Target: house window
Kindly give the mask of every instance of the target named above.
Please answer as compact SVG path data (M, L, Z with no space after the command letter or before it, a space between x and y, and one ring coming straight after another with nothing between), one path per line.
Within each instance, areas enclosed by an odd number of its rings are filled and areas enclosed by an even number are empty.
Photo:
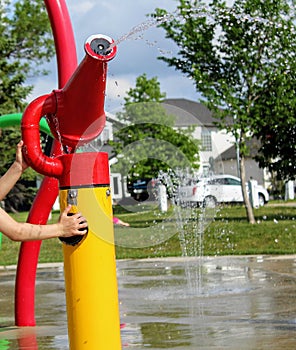
M202 150L205 151L212 151L212 140L210 131L206 130L202 130L201 137Z
M102 141L103 143L107 143L110 138L110 131L107 125L106 125L101 135Z
M209 168L207 165L204 165L202 169L203 169L202 174L204 176L209 176L210 175Z
M113 177L113 191L115 195L118 195L119 193L119 178L117 177Z

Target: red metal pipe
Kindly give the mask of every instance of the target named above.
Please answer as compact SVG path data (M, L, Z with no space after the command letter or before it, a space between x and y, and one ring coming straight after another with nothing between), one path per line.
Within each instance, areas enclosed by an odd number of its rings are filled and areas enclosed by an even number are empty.
M42 96L36 99L31 103L29 104L24 113L21 124L22 136L24 142L23 153L28 164L38 172L44 175L57 177L62 174L63 168L61 161L57 158L48 157L43 152L40 145L40 129L39 124L41 117L49 113L54 113L56 109L56 100L54 94L51 94Z
M86 55L64 88L59 90L54 91L57 102L57 109L55 113L47 116L49 126L54 136L61 141L62 144L75 148L96 138L102 131L105 125L106 118L104 110L104 105L106 84L107 64L109 60L113 59L116 54L116 45L109 51L108 49L114 40L108 37L100 34L94 35L87 39L85 46Z
M49 176L59 177L64 169L59 159L45 156L40 149L39 129L39 119L46 114L53 134L66 145L72 147L88 142L100 134L105 124L104 102L106 78L106 63L116 55L116 46L109 47L113 42L110 38L103 36L90 38L86 43L85 48L87 55L65 88L39 98L32 102L26 109L22 126L25 149L25 156L30 165L40 173ZM32 257L30 250L34 242L22 244L19 259L16 286L16 324L19 326L34 325L34 301L36 272L40 243L36 245L38 252ZM74 51L74 39L70 19L64 1L48 1L44 1L47 7L53 30L58 58L59 78L60 87L67 81L76 63L76 50ZM44 193L49 187L42 187L40 195L34 203L35 207L34 217L29 217L29 222L41 224L47 223L39 218L38 211L46 203L51 205L47 209L46 218L56 198L57 182L53 181L53 193ZM55 141L52 153L56 156L62 154L60 142ZM86 94L86 87L91 87ZM59 125L59 130L57 130L56 120ZM85 105L81 106L83 101Z
M19 255L19 259L16 276L15 297L15 322L17 326L33 326L36 324L34 307L35 301L35 288L36 272L41 241L22 243ZM57 56L59 88L64 86L76 68L77 64L76 50L74 36L70 18L65 1L63 0L44 0L49 15L54 37ZM27 221L31 223L42 224L46 224L50 212L58 194L58 182L56 178L45 177L38 192L32 207ZM60 143L54 139L51 155L56 156L62 154L62 149ZM67 50L62 50L65 46L65 42L67 42Z
M58 75L58 84L59 88L64 87L68 80L70 78L77 66L77 59L76 48L73 30L68 10L66 4L65 0L44 0L45 5L47 10L51 25L55 41L55 45L57 61Z
M85 143L89 142L98 136L104 128L106 119L104 109L105 90L106 84L107 61L113 59L116 53L116 46L109 50L110 45L113 44L113 40L106 36L100 35L90 36L85 45L86 56L63 89L54 91L50 94L39 97L29 104L24 113L21 125L24 144L24 155L29 165L39 173L47 176L60 177L63 171L63 166L61 161L57 158L50 158L43 154L40 144L39 124L42 116L46 115L53 135L64 145L74 148Z
M32 241L28 242L22 242L20 250L17 271L17 275L15 293L15 322L17 326L35 326L35 312L34 308L35 304L35 284L38 259L41 245L41 241ZM39 190L36 196L27 221L36 224L44 224L48 221L48 216L52 208L54 201L58 194L58 189L57 180L54 178L47 177L42 181L42 186Z

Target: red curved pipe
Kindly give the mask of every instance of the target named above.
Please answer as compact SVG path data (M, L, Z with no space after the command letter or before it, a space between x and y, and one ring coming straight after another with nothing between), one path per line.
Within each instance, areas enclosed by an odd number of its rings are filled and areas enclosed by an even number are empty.
M15 322L17 326L33 326L36 324L34 307L35 303L35 287L36 273L39 253L41 245L41 241L36 241L32 242L26 242L22 243L19 255L19 259L16 276L15 297ZM59 88L64 86L76 68L77 64L76 49L73 31L69 14L64 0L44 0L50 20L54 36L57 56ZM58 182L56 178L45 177L38 192L32 207L27 221L31 223L42 224L46 224L50 212L58 194ZM54 139L51 156L59 156L62 152L60 143ZM67 42L67 50L62 50L65 46L65 42Z
M40 129L39 124L41 117L49 113L55 113L56 107L56 100L54 94L50 94L39 97L29 104L24 113L21 124L22 134L24 145L23 153L28 164L39 173L44 174L42 175L57 177L61 175L63 170L63 166L60 160L56 158L47 157L43 152L40 145Z
M66 4L65 0L44 0L45 5L47 9L48 15L51 23L53 34L55 41L55 45L57 61L58 75L58 84L59 88L63 88L73 73L77 66L77 59L76 48L73 30L68 10Z
M39 121L42 116L47 115L52 132L59 139L60 135L56 133L55 117L56 113L63 143L71 147L76 147L79 142L87 142L99 135L105 124L104 104L106 76L106 62L113 58L116 52L116 46L100 54L101 44L97 46L99 53L93 50L93 42L87 42L85 47L87 55L77 71L63 90L59 90L34 100L27 108L24 114L22 125L23 135L25 146L25 156L30 165L40 173L49 176L59 177L64 169L59 159L46 156L41 152L39 134ZM34 302L36 270L41 242L22 243L19 259L16 284L15 305L16 324L19 326L34 325ZM76 52L71 24L65 2L61 1L45 0L54 33L57 53L59 74L59 87L63 86L72 74L76 65ZM29 223L45 224L57 194L57 181L45 178L28 218ZM51 156L61 155L61 144L55 140ZM93 87L87 94L84 89L87 85ZM79 117L73 120L73 114ZM43 208L46 212L42 215ZM100 79L96 79L99 73ZM84 105L80 104L83 99Z
M44 155L40 146L40 141L39 126L42 116L46 115L52 134L64 145L74 148L89 142L97 137L102 131L105 125L106 118L104 108L105 93L106 85L107 61L113 59L116 53L116 45L109 50L110 45L113 44L113 40L107 36L101 35L93 35L88 40L85 46L86 55L64 88L59 90L54 91L50 94L39 97L29 104L24 113L21 125L24 144L24 155L29 165L39 173L44 175L58 177L62 174L63 168L61 161L57 159L50 158Z

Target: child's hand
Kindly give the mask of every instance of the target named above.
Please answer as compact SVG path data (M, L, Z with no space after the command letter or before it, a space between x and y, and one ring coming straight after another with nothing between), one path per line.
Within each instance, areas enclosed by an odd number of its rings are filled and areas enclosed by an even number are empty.
M88 231L87 229L88 225L86 219L79 213L69 216L68 215L71 209L71 205L68 205L60 216L59 223L61 226L61 232L59 236L62 237L70 237L74 235L83 235L87 233Z
M22 140L17 144L16 155L15 163L20 167L20 168L22 172L26 169L27 169L29 165L28 165L24 159L22 152L22 149L24 144Z

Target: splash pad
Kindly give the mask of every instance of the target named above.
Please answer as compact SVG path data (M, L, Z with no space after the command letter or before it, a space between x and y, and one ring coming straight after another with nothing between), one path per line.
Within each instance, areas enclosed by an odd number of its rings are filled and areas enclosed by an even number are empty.
M143 300L148 300L147 306L141 312L141 301L136 302L139 307L137 310L132 310L131 313L125 312L124 316L130 315L130 327L125 329L134 335L130 338L125 334L127 338L131 343L133 347L137 346L140 348L149 344L150 348L162 348L166 347L172 349L175 347L180 348L180 346L187 347L190 349L190 345L194 350L198 344L202 343L199 338L195 339L198 341L192 341L184 340L189 333L189 338L194 338L194 333L189 331L186 326L186 322L182 317L182 315L186 314L189 308L192 312L188 314L192 314L193 317L197 316L203 320L204 312L204 308L200 309L198 306L195 310L194 306L192 311L191 300L202 297L202 294L197 295L199 296L193 297L189 292L189 294L182 288L177 288L178 295L176 294L174 294L174 290L169 289L171 294L169 294L164 290L166 286L169 286L169 284L163 283L161 289L157 291L155 288L155 285L150 285L150 289L154 291L156 290L156 293L149 294L149 290L142 288L136 289L135 283L134 283L128 279L124 283L128 284L129 282L130 287L135 288L136 293L130 295L137 295L139 292L144 291L146 296ZM152 271L157 270L161 276L163 271L169 271L164 274L173 275L179 274L179 271L183 269L174 265L173 267L168 263L164 262L165 266L160 262L150 262L145 266L143 267L144 271L142 271L142 267L136 263L135 266L128 263L124 271L132 277L132 279L139 281L138 274L146 277L143 279L150 279ZM176 308L178 311L175 316L169 311L163 314L158 312L162 306L157 303L156 310L150 311L149 315L149 307L151 307L151 301L160 299L164 300L164 304L170 304L174 308L174 303L178 300L178 305ZM35 249L33 244L30 244L30 249L25 249L26 245L23 245L20 262L21 260L25 263L26 258L21 257L25 256L30 259L34 253L38 256L38 250L39 248L37 244ZM60 146L58 143L61 141L67 144L68 140L66 130L62 134L56 133L56 142L55 147L52 153L54 156L59 155L60 150ZM29 217L30 222L38 222L42 221L47 220L46 215L47 215L46 211L49 211L49 206L47 207L45 203L42 203L42 200L38 200L38 205L42 204L44 208L44 217L38 218L39 212L35 215L35 220L32 214L30 218ZM25 342L28 349L30 345L33 350L32 343L26 337L20 336L16 336L15 339L18 339L19 347L20 349L25 348ZM47 168L51 171L53 167L57 169L58 173L63 166L64 163L56 162L52 162L48 159L44 159L44 163L47 164L47 160L52 165ZM50 198L49 202L52 202L52 198L57 195L57 184L55 179L52 179L51 185L48 181L48 188L53 189L54 195ZM68 79L72 72L67 72L61 80L60 87L63 87ZM224 270L228 271L227 265L215 263L216 266L215 271ZM222 288L221 294L219 291L214 291L212 294L214 295L213 300L216 295L218 300L225 294L225 290ZM231 286L227 291L231 294L236 294L240 295L240 289L237 290L235 287ZM207 338L208 332L204 329L202 324L198 323L202 330L201 335ZM57 349L61 349L67 346L64 342L58 342ZM290 320L283 320L286 329L288 324L293 326L293 322ZM47 333L47 330L43 330L41 329L39 333L39 329L37 326L36 331L37 329L36 335L38 340L38 334L42 333ZM19 325L22 325L23 320L26 320L27 314L22 315L25 318L19 318ZM38 343L40 349L45 348L50 344L46 343L40 344ZM190 308L184 306L184 299L189 300ZM29 332L24 331L23 334L31 335L34 339L34 332L27 331ZM164 331L161 333L165 336L159 336L161 337L155 335L159 329ZM178 294L184 293L185 297L181 297L181 301L179 303ZM143 318L137 322L134 322L134 317L138 318L137 315ZM241 349L241 344L234 342L234 348L240 347ZM221 339L221 344L219 343L222 349L224 343L229 342ZM17 314L17 318L21 313L21 305L20 304ZM218 331L221 330L221 332L226 332L225 328L221 327L222 328L217 327ZM7 342L6 338L3 346L9 346L9 339ZM73 145L71 139L69 146L73 146L75 148L77 139ZM221 306L227 306L227 300L225 303L220 301ZM167 322L168 315L171 316L172 322ZM226 325L228 321L227 315L223 319ZM197 323L193 320L187 323L190 325ZM284 343L278 344L279 347L284 346L289 343ZM71 69L76 65L70 59L71 63ZM176 332L177 334L184 334L179 338L175 336ZM64 332L61 336L65 341L66 337ZM24 265L22 263L18 265L21 270ZM150 327L146 324L150 322L154 326ZM82 267L81 273L83 274L86 269ZM258 343L262 344L261 343L261 339L262 338L258 337ZM237 280L242 279L241 275L238 275ZM21 291L22 295L24 291L19 287L16 287ZM137 273L134 273L137 266L139 269ZM32 318L32 325L35 324L35 320ZM173 324L173 327L167 326L167 324ZM55 103L51 100L50 104L52 105ZM245 266L242 270L246 269L250 268ZM183 284L178 282L178 286L181 286ZM17 275L24 274L24 270L22 273L18 273ZM217 301L216 306L219 306L219 301ZM68 126L67 121L64 126L66 127ZM277 324L282 322L281 320L276 322ZM211 324L206 322L205 324L209 326ZM267 327L267 331L271 329L271 327ZM53 113L52 109L47 112ZM49 174L46 171L46 175L52 175L51 173ZM272 322L267 321L268 324L272 324ZM50 320L47 322L53 322L54 325L54 321ZM57 93L58 97L62 96L58 93ZM24 251L27 251L27 255L25 255ZM27 270L31 267L27 265ZM35 158L39 158L40 154ZM141 284L145 285L145 281ZM170 329L167 333L166 329ZM36 339L36 347L38 341ZM162 265L160 269L157 268ZM16 301L20 300L18 297ZM174 327L176 323L178 326ZM282 335L281 332L277 334ZM238 339L245 339L243 337ZM127 347L129 343L127 340ZM209 291L206 293L211 294ZM20 283L16 286L18 286L22 283ZM261 322L259 319L259 325ZM125 291L124 287L122 290ZM193 327L188 327L191 328L197 328ZM55 124L53 120L53 125ZM119 273L121 271L119 268ZM132 302L130 300L130 305ZM188 302L186 300L186 305ZM229 312L230 316L232 314ZM185 326L180 326L180 324ZM253 327L256 329L258 327ZM287 340L284 335L285 340ZM56 175L55 171L54 175ZM226 277L228 276L226 273ZM229 278L231 279L231 275ZM210 308L207 310L211 310ZM29 325L30 321L27 325ZM183 333L183 329L185 330ZM54 331L51 333L55 333ZM137 334L135 337L135 333ZM52 346L56 346L55 344Z
M193 294L188 286L185 268L185 263L193 269L198 269L199 260L192 258L171 258L118 261L117 266L121 319L126 325L121 331L122 346L123 350L148 348L153 350L166 349L203 350L216 349L227 350L248 349L276 350L281 348L294 350L296 343L294 335L296 327L294 294L295 286L296 256L260 256L234 257L212 257L203 259L203 284L199 294ZM68 342L66 322L63 268L61 264L50 266L39 266L37 274L37 303L36 318L39 326L22 328L10 327L13 323L11 302L13 291L14 270L0 270L1 296L0 300L1 324L9 326L1 329L0 340L5 341L7 350L68 350Z
M75 45L70 21L65 2L61 1L45 1L52 27L56 46L59 75L59 89L36 99L29 104L23 115L21 125L24 144L23 153L27 162L34 170L46 176L36 198L28 219L30 223L45 224L59 190L60 204L62 209L71 204L73 213L81 211L88 221L88 235L63 240L63 245L69 342L70 349L121 349L114 241L113 236L112 209L108 157L107 153L95 153L75 154L76 148L99 136L105 125L104 99L106 82L107 64L116 55L116 46L109 47L113 42L111 38L100 34L89 37L85 44L85 58L77 68ZM22 243L20 252L17 271L15 293L15 325L20 326L36 326L34 310L35 300L35 285L38 257L41 241ZM40 120L45 116L55 139L50 156L44 154L40 144ZM27 339L19 339L20 349L27 343ZM32 331L32 340L35 344L33 348L37 349L37 342Z

